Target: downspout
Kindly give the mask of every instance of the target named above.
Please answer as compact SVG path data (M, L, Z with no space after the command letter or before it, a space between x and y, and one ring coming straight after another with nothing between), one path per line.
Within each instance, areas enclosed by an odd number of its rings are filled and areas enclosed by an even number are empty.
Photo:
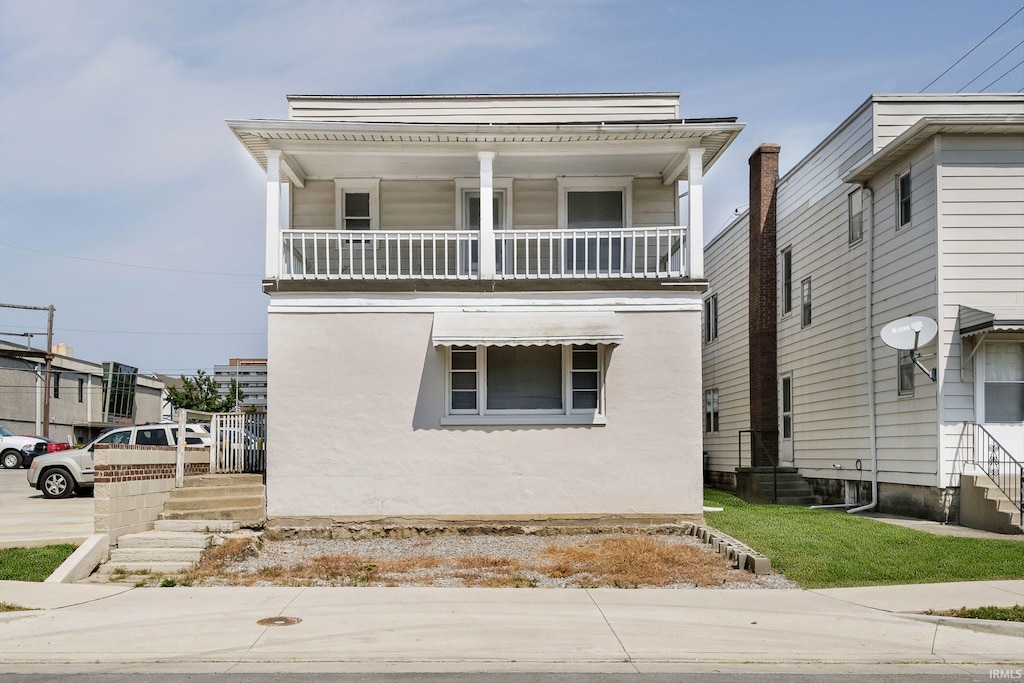
M846 511L851 514L874 509L878 502L878 462L874 359L873 348L874 342L873 323L873 237L875 224L874 217L874 201L872 189L866 183L861 185L870 210L863 212L868 219L866 253L866 293L865 316L865 337L867 360L870 448L872 468L872 486L871 503Z

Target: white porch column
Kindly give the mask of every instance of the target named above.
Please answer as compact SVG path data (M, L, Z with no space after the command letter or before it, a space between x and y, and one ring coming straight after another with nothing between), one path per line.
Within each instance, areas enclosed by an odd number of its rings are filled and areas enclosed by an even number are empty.
M267 187L265 277L269 279L280 277L280 265L282 250L281 219L281 158L282 152L278 150L269 150L265 151L267 162Z
M702 279L704 275L703 240L703 178L702 161L705 148L689 148L688 153L688 183L689 187L688 204L688 215L686 260L685 267L686 276L695 279Z
M493 204L493 163L496 153L492 152L479 152L478 156L480 167L480 223L479 246L479 279L493 279L495 275L495 250Z

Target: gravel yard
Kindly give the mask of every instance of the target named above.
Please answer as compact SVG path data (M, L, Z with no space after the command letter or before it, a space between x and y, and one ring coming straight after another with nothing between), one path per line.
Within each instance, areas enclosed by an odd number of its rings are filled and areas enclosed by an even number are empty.
M196 570L182 577L179 583L210 586L245 585L499 587L576 588L603 587L638 588L751 588L784 589L799 587L778 573L762 576L731 568L730 563L692 535L613 534L531 535L447 535L397 539L336 540L311 538L272 540L268 537L230 538L209 552Z

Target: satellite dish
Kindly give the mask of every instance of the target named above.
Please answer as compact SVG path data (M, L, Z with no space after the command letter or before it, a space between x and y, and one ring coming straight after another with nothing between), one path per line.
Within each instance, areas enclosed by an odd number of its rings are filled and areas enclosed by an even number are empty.
M937 323L930 318L923 316L912 316L893 321L883 326L880 335L883 342L888 346L896 349L913 351L922 346L927 344L935 338L937 333Z

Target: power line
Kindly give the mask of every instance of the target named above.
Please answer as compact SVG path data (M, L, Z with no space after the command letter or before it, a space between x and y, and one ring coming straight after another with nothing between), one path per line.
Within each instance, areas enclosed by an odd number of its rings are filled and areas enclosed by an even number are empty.
M168 268L124 263L63 254L35 249L0 242L0 247L5 247L17 251L21 251L59 258L82 261L104 265L143 270L159 271L180 274L239 277L262 277L257 273L247 273L215 272Z
M1022 60L1008 70L986 86L980 90L983 92L1006 76L1024 63L1024 60Z
M1003 55L983 71L976 76L969 82L959 89L956 93L960 93L962 92L982 76L993 68L1000 62L1018 48L1024 45L1024 39L1020 42L1019 42Z
M948 68L922 89L919 93L923 93L932 85L948 73L965 59L979 47L991 38L997 32L1024 10L1024 5L995 29L987 36Z

